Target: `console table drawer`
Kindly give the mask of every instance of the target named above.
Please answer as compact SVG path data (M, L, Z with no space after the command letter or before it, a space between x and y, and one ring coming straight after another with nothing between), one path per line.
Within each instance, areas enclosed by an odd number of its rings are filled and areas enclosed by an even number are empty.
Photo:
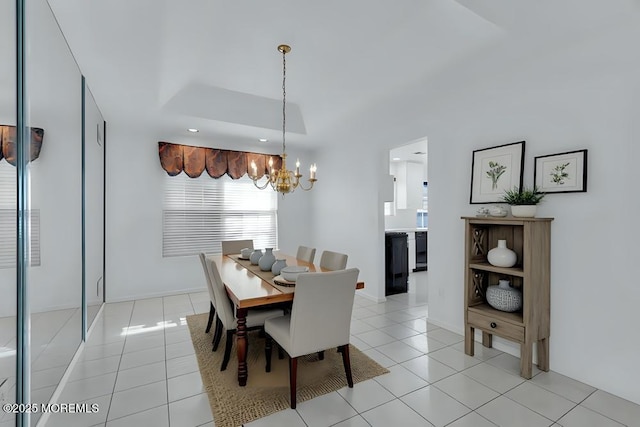
M469 325L475 328L480 329L488 333L511 339L520 342L524 342L524 327L515 325L498 318L482 314L468 310L468 321Z

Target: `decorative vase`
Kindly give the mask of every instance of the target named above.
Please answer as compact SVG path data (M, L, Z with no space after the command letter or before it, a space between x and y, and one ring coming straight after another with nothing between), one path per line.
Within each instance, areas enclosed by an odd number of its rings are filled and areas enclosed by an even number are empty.
M487 255L487 259L490 264L495 266L502 267L511 267L515 265L517 261L517 256L515 252L506 246L506 240L498 240L498 246L490 250Z
M276 260L275 256L273 253L273 248L265 248L265 254L260 257L258 264L261 270L263 271L267 271L271 270L272 267Z
M537 205L512 205L511 210L512 216L517 217L535 217L537 209Z
M258 265L259 261L259 260L263 255L263 253L261 249L255 249L252 253L250 257L250 263L253 265Z
M487 287L486 296L487 302L496 309L507 312L513 312L522 309L522 293L520 290L513 288L508 280L499 280L498 285L492 285Z
M508 211L505 207L498 205L494 205L489 208L489 214L493 217L504 217L507 215Z
M284 259L276 259L275 263L272 265L271 269L272 273L276 276L280 274L281 269L287 266L286 261L286 259L282 258Z

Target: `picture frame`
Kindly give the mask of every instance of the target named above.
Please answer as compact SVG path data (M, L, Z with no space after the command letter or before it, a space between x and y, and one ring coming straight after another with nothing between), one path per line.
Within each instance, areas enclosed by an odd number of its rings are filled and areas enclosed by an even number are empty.
M473 151L472 162L471 191L470 204L500 203L505 191L516 187L519 191L522 187L523 181L524 159L525 141L521 141Z
M534 174L534 182L540 191L546 193L562 193L587 192L587 149L579 150L540 156L535 157Z

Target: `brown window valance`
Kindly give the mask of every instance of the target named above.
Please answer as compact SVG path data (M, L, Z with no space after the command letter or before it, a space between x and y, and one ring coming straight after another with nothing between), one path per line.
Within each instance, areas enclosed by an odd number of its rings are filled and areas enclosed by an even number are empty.
M225 173L234 179L239 179L247 173L252 173L251 166L252 161L256 163L259 178L269 173L269 160L273 160L273 168L280 169L282 160L280 156L267 154L189 146L164 142L159 142L159 154L161 166L170 176L175 176L184 171L191 178L198 178L205 169L211 178L220 178Z
M16 126L0 125L0 161L4 158L9 163L15 167L17 161L16 138ZM30 127L31 134L30 155L30 161L36 160L39 157L43 140L44 132L43 128Z

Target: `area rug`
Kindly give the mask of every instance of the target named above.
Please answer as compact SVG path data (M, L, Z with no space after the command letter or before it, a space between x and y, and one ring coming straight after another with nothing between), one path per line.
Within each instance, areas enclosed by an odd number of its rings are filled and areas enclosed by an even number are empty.
M232 350L229 365L224 372L219 371L224 352L224 334L217 352L212 352L213 326L210 333L204 333L209 314L199 314L186 317L204 386L207 392L216 427L237 427L251 421L290 407L289 390L288 357L279 360L275 344L272 359L272 372L265 373L264 339L256 332L248 332L249 346L247 358L249 376L246 387L239 387L237 380L237 361L235 343ZM341 355L334 350L327 350L323 361L315 355L298 358L297 399L298 405L302 402L347 386ZM351 345L350 356L354 384L390 372Z

